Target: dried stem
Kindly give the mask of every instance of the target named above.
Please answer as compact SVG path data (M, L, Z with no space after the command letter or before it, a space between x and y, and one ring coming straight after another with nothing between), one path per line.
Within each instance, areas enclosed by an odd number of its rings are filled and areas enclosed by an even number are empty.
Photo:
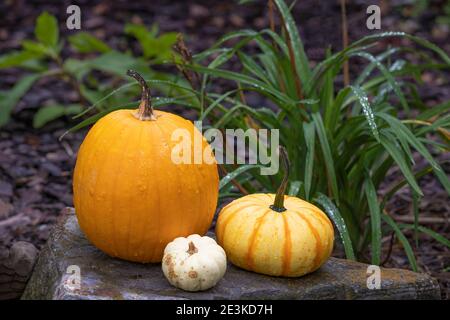
M190 240L189 245L187 252L188 254L192 255L198 252L198 250L194 244L192 240L191 242Z
M156 120L156 117L154 116L153 109L151 103L151 99L150 90L142 76L133 70L128 70L127 75L134 78L141 85L142 91L141 101L138 110L136 114L136 118L142 121Z
M268 3L268 4L269 22L271 31L274 32L275 32L275 28L274 13L274 7L273 0L269 0Z
M289 172L290 166L287 152L285 148L281 146L279 148L279 154L284 170L284 176L282 181L277 191L275 198L274 204L270 206L271 209L278 212L282 212L286 210L284 206L284 201L285 193L288 181L289 181Z
M383 266L388 262L391 256L392 251L395 237L395 232L392 232L391 235L390 239L389 246L387 254L385 258L381 263L380 265Z
M348 46L348 26L347 22L346 5L346 0L342 0L340 1L341 9L341 16L342 22L341 20L342 28L342 34L343 50L345 50ZM348 87L350 83L349 68L349 63L347 59L344 63L343 68L344 82L344 86Z
M299 75L298 76L294 52L292 46L291 38L290 38L289 34L286 29L285 35L286 34L287 43L288 47L289 57L292 68L292 70L294 73L294 78L296 90L297 95L301 100L304 99L302 88L302 86ZM284 23L283 25L283 29L285 30ZM302 109L305 106L301 105Z
M188 64L192 64L193 61L191 52L186 45L183 38L182 34L178 34L176 43L173 47L174 51L180 55L182 61L181 65L177 64L176 65L178 69L183 75L190 84L193 89L198 90L200 87L200 78L198 74L192 70L188 70L185 66Z

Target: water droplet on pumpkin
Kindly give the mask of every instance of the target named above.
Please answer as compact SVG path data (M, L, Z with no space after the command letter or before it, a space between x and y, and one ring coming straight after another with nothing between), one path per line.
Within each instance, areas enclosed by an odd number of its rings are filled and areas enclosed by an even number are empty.
M137 187L139 192L143 193L144 192L147 190L147 185L142 183L139 183Z

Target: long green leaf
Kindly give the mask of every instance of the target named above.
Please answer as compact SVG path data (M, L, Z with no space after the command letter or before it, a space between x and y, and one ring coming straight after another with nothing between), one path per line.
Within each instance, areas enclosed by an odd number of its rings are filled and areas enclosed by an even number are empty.
M366 52L358 52L354 54L353 55L365 58L371 62L376 65L376 66L387 80L387 81L392 88L399 99L401 104L406 111L409 111L409 107L404 95L403 94L398 84L388 69L376 58L372 55Z
M418 246L418 239L419 215L419 210L420 196L413 192L412 199L413 197L413 203L412 208L413 206L414 224L414 238L416 246L417 248Z
M416 181L413 174L407 164L401 152L396 145L383 135L380 135L380 142L392 157L396 163L399 167L409 184L419 195L423 195L422 191L421 191L419 186Z
M303 185L301 181L295 180L297 181L292 181L290 184L288 193L287 194L291 196L298 196L298 194L302 186Z
M317 134L319 138L322 151L329 181L328 181L331 188L332 193L337 204L339 205L339 195L336 175L334 166L334 162L331 151L329 142L327 136L320 113L315 113L311 115L314 122Z
M439 164L435 161L433 157L427 149L402 122L396 118L388 114L382 113L377 113L376 116L381 118L385 120L392 128L398 135L404 137L409 143L414 148L429 162L432 167L435 174L448 193L450 194L450 180L444 171Z
M389 216L385 214L380 215L384 221L390 226L395 233L402 245L408 258L410 264L413 271L417 272L418 271L417 264L414 253L411 246L399 227L393 219Z
M33 119L33 128L40 128L49 122L61 117L76 114L82 111L82 106L77 104L69 105L63 105L55 104L41 107L35 115Z
M381 225L380 208L377 197L376 191L372 181L368 175L365 182L365 192L366 196L369 206L371 226L371 238L372 260L372 264L376 265L380 265L381 259Z
M101 118L111 112L121 109L135 109L139 105L139 101L133 101L126 104L118 105L110 107L106 110L101 111L90 117L85 119L62 134L59 138L61 141L67 134L75 132L96 122ZM158 97L152 97L152 103L154 107L169 105L179 105L189 107L194 107L194 106L184 101L180 100L176 98ZM78 117L78 115L72 118L74 119Z
M370 104L368 98L366 94L360 87L350 86L350 87L362 106L363 112L369 125L371 131L376 140L379 141L379 135L378 128L376 124L374 115Z
M446 238L438 233L428 228L422 226L418 226L417 229L421 232L430 236L436 240L437 241L450 248L450 240ZM398 226L402 229L412 229L416 228L414 224L399 224Z
M279 12L283 19L286 30L289 35L289 39L292 45L297 72L303 84L309 81L310 77L309 61L305 53L301 39L298 32L297 26L284 0L274 0L274 2L278 8Z
M354 253L352 244L348 230L344 220L341 215L339 211L332 201L328 197L321 193L318 193L316 197L314 198L314 202L318 203L324 210L333 222L338 230L341 240L343 244L347 259L352 260L357 260Z
M305 123L303 127L306 144L307 151L306 152L305 164L304 181L305 195L305 199L309 201L312 184L312 179L314 166L315 144L315 129L313 123Z
M261 168L264 167L260 165L246 164L248 165L243 165L231 172L230 172L220 180L219 185L219 190L223 189L226 186L234 179L238 177L240 175L244 173L249 170L257 168Z
M0 127L4 125L9 121L11 112L16 105L25 93L30 89L34 82L40 78L41 74L33 74L22 77L19 81L18 80L12 89L6 92L0 104L1 105L0 110Z
M217 77L235 81L245 84L256 89L264 94L272 95L278 99L282 102L292 105L296 105L296 101L287 96L281 92L270 87L266 84L252 77L247 76L239 73L225 70L217 69L212 69L204 67L198 66L186 66L195 71L211 75Z

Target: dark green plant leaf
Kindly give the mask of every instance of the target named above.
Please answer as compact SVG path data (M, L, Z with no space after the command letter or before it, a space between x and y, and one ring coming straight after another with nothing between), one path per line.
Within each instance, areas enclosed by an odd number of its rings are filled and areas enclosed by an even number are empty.
M109 113L119 109L134 109L138 107L140 101L133 101L126 104L116 105L112 106L105 110L100 111L96 114L82 121L65 132L59 137L59 140L62 140L67 134L75 132L83 128L93 124L101 118ZM196 107L182 100L175 98L157 97L153 97L152 100L153 106L156 108L161 106L172 105L178 105L187 107L192 108ZM78 118L86 114L86 111L82 111L72 118ZM135 83L129 83L129 85L135 85Z
M39 74L33 74L22 77L19 81L18 80L12 89L8 91L3 93L4 94L2 98L0 110L0 127L6 124L9 120L10 114L23 95L30 89L33 84L41 75Z
M145 58L157 58L158 62L162 61L162 60L171 58L172 52L172 46L176 43L177 33L173 32L165 33L157 37L157 27L155 24L152 31L147 30L146 26L134 24L127 24L125 27L125 32L130 35L134 36L139 42L141 46Z
M304 182L305 194L305 199L309 202L314 167L315 145L315 128L313 123L305 123L303 127L306 145L307 155L306 153L305 164Z
M392 198L392 197L395 193L406 185L407 185L407 181L404 179L395 184L389 191L385 193L382 206L384 207L388 200ZM416 180L432 172L432 166L428 166L414 174Z
M286 3L282 0L274 0L274 2L278 8L279 12L283 19L286 30L289 35L289 39L292 44L292 48L294 53L295 64L302 83L305 83L309 81L310 77L309 61L304 51L303 44L299 35L298 31L297 26L292 16Z
M446 238L438 233L428 228L418 225L420 226L417 226L418 231L419 231L430 236L436 240L437 241L450 248L450 240ZM415 224L398 224L399 228L407 230L408 229L414 229L416 228Z
M14 67L23 65L23 63L32 59L37 59L41 57L43 55L27 51L13 51L6 54L0 56L0 69Z
M63 69L67 72L74 76L77 80L81 82L81 81L85 75L91 71L91 68L89 64L91 60L81 60L69 58L64 61L63 65Z
M68 37L69 42L78 52L83 53L88 53L97 52L104 53L110 51L111 49L107 44L86 32L80 32Z
M45 124L63 116L67 116L76 114L82 111L83 107L77 104L64 106L65 105L54 104L56 105L51 105L40 108L33 118L33 128L42 128Z
M37 19L35 30L35 35L39 42L49 47L56 48L58 43L59 37L59 29L57 19L52 15L47 12L43 12Z
M422 120L424 121L429 120L434 117L442 113L448 112L450 109L450 101L447 101L435 106L434 106L428 110L426 110L419 115L417 116L417 120Z
M246 75L230 71L218 69L210 69L205 67L197 66L187 66L191 69L195 71L213 76L227 79L242 83L250 86L256 88L254 89L261 92L264 94L272 95L286 104L295 105L296 101L287 96L281 92L273 89L264 83L252 77L246 76Z
M419 239L418 238L419 216L419 212L420 196L413 192L413 205L412 203L414 218L414 238L416 246L417 248L419 244L418 243Z
M313 113L312 116L316 129L317 134L319 138L322 151L329 181L331 188L332 193L337 204L339 205L339 195L335 170L333 157L331 152L330 145L323 123L320 113Z
M384 221L390 226L395 233L397 237L401 243L407 255L410 264L413 271L417 272L418 271L417 264L414 253L407 239L404 235L399 227L396 223L391 217L386 214L382 214L381 216Z
M117 75L124 78L126 77L126 70L131 69L138 71L143 77L148 78L150 77L150 72L148 67L145 62L130 55L125 54L117 51L110 51L103 54L92 60L88 64L90 68L107 72Z
M320 205L331 219L338 230L341 240L343 244L347 259L356 260L355 254L354 253L352 244L348 230L346 224L339 211L332 201L328 197L321 193L318 193L314 199L314 203L315 202Z
M217 107L220 107L222 102L226 100L229 97L237 92L237 90L232 90L225 93L213 101L200 116L200 118L199 120L203 121L209 114L211 112ZM226 111L226 110L227 109L223 110Z
M398 53L401 49L393 47L395 48L390 48L384 52L376 56L374 61L373 61L362 71L354 82L354 85L360 86L371 74L372 72L376 67L378 63L380 63L386 59L391 57L393 54ZM357 52L354 54L358 55L357 54L361 53L363 54L368 52ZM393 66L391 66L390 71L394 70ZM369 58L370 61L373 58Z
M379 137L378 128L376 124L374 116L371 105L370 106L369 100L366 94L360 87L350 86L350 87L355 95L358 99L360 104L362 107L363 112L369 125L371 131L374 137L377 141L379 141Z
M289 190L287 194L290 196L298 196L300 190L302 186L302 182L300 181L291 181L289 188Z
M25 40L22 42L22 46L25 52L27 52L30 54L38 56L48 56L54 58L56 58L57 55L53 48L45 45L41 43L28 40Z
M119 92L131 87L137 87L138 83L134 81L133 82L127 83L113 90L96 101L82 112L73 118L78 118L86 114L99 106L108 99L112 97ZM162 80L155 80L145 79L146 83L150 85L159 85L166 86L170 88L174 88L183 91L195 93L195 91L188 87L174 82ZM154 106L156 106L162 101L155 97L153 100ZM182 102L173 98L172 101L178 101L178 104ZM91 98L95 98L92 95Z
M415 179L413 174L406 161L403 155L397 146L384 135L380 135L380 141L381 143L392 157L396 163L399 167L409 184L414 190L417 194L422 195L423 194Z
M391 127L396 134L400 137L402 137L413 147L429 162L432 167L435 174L448 193L450 194L450 180L444 171L439 164L435 161L433 157L427 149L415 136L401 121L394 117L388 114L382 113L377 113L376 115L386 121ZM420 195L422 193L417 193Z
M257 168L261 168L264 166L258 165L248 164L246 165L242 165L234 171L230 172L220 180L219 185L219 190L223 189L226 186L234 179L238 177L240 175L248 171L249 170Z
M395 79L392 75L391 73L380 61L370 54L366 52L358 52L353 55L357 56L362 57L369 60L372 63L378 68L386 79L388 83L393 90L396 94L399 99L401 104L406 111L409 111L409 107L403 94L398 84Z
M382 237L381 228L381 221L380 208L375 188L372 181L368 175L365 182L365 194L368 202L370 214L371 228L371 240L372 260L372 264L376 265L380 265L381 261L381 235Z

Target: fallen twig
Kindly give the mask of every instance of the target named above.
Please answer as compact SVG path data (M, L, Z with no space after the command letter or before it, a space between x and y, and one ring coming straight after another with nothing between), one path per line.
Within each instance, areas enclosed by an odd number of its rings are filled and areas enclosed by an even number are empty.
M449 218L431 217L425 217L423 216L418 219L419 224L450 224L450 220ZM396 221L406 223L414 223L414 217L409 215L392 215L392 216Z
M29 220L28 216L27 218L22 212L22 214L18 214L6 219L2 221L0 221L0 228L9 226L10 225L20 222L21 222L24 220Z

